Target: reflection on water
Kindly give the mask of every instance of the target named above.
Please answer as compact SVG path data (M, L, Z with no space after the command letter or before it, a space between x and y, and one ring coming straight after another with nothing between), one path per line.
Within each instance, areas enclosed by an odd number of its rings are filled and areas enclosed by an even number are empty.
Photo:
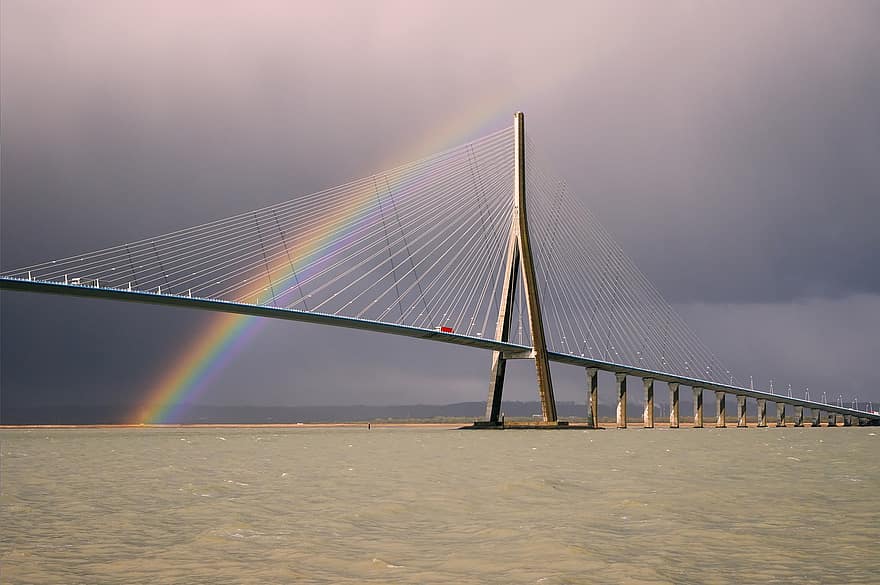
M880 428L548 431L457 431L438 429L221 429L1 430L0 583L544 583L879 583Z

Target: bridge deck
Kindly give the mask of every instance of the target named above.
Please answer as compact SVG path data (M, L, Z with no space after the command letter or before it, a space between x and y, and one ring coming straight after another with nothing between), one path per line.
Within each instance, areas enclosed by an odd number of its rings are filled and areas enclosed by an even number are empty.
M100 298L131 302L183 307L210 311L320 324L370 331L472 347L493 351L516 353L531 351L531 347L488 339L401 325L328 314L220 300L99 287L66 284L53 282L0 277L0 289L90 298ZM629 366L570 354L548 352L550 361L657 380L749 397L861 418L880 424L880 415L845 407L785 396L720 383Z

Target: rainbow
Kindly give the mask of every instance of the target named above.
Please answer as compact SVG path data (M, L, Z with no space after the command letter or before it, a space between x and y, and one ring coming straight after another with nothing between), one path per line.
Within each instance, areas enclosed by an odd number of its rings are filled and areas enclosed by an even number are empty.
M265 321L255 317L220 313L211 317L210 321L186 346L170 367L166 368L148 390L140 404L133 410L129 419L134 424L160 424L178 421L185 407L211 387L211 383L236 354L241 351L256 334ZM376 195L367 189L354 195L345 207L324 218L321 224L304 235L297 248L297 257L292 267L287 267L285 278L279 282L281 291L291 286L296 275L303 279L303 272L331 243L345 240L345 233L351 233L366 217ZM476 101L476 106L459 113L422 137L407 153L431 153L447 149L473 137L486 134L491 125L500 123L500 116L507 108L502 100L488 98ZM419 170L417 166L397 180L396 187L412 178ZM268 300L270 293L257 290L250 291L250 296L258 293L258 304ZM389 167L412 156L396 156ZM281 270L285 260L271 270Z

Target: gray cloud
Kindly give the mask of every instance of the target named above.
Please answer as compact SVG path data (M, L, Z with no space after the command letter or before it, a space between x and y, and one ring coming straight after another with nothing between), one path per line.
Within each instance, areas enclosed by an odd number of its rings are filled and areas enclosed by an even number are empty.
M880 287L876 263L880 234L874 225L880 206L880 38L875 32L880 10L873 2L627 3L334 3L330 4L93 2L73 5L5 1L0 8L2 269L149 236L283 200L430 153L437 130L481 108L483 124L473 123L454 136L462 141L507 124L514 108L528 112L529 129L545 159L605 224L668 299L679 305L709 346L738 370L833 385L845 378L869 394L871 338L864 324ZM356 342L360 334L272 323L212 384L209 401L238 401L242 387L260 382L246 400L292 403L407 402L483 399L485 355L391 339ZM62 387L98 401L119 391L142 393L203 325L205 317L148 308L2 295L3 401L29 396L53 401ZM562 395L578 396L579 373L560 370ZM829 363L826 333L832 330L842 353ZM818 329L802 326L827 310L836 317ZM747 331L772 323L773 327L757 346ZM512 396L531 397L527 369ZM802 359L787 359L793 338Z
M820 398L823 390L835 401L840 393L850 400L855 396L876 401L879 397L873 386L876 356L880 355L880 295L859 294L835 299L813 298L785 304L773 303L713 304L703 302L678 308L695 329L714 338L714 348L720 355L731 356L729 364L738 375L739 381L747 384L749 375L754 376L756 387L767 388L770 379L775 379L776 392L784 392L790 383L796 396L803 396L804 388L810 388L812 399Z

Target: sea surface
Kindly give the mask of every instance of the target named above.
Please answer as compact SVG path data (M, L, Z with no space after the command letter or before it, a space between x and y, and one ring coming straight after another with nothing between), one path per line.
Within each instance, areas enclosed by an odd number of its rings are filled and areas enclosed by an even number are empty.
M880 583L880 428L850 428L460 431L431 428L372 428L37 429L0 431L0 581L4 584L275 583Z

